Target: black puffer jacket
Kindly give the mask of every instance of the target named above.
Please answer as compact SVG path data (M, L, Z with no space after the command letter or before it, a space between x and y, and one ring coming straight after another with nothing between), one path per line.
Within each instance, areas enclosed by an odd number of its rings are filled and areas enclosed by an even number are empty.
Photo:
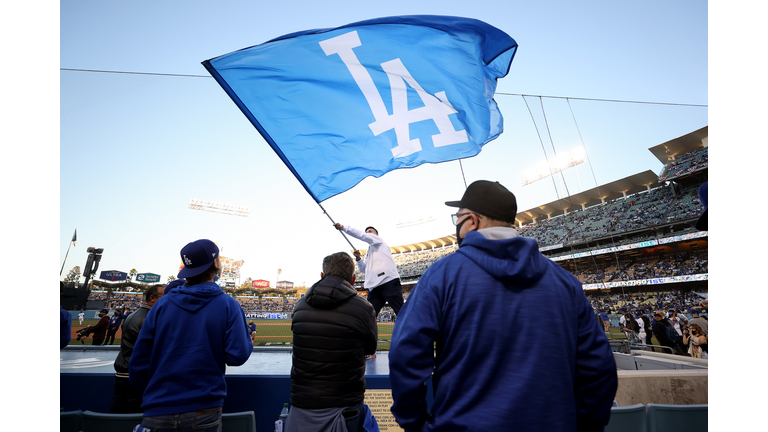
M317 409L353 406L363 401L365 389L365 356L376 352L378 332L373 307L364 299L360 297L348 282L335 276L327 276L309 289L304 297L296 303L292 320L293 340L291 405L306 409Z
M120 351L114 362L114 367L118 376L124 378L128 378L129 367L129 363L136 340L146 317L151 307L142 304L141 308L130 314L123 322L122 327L122 333Z

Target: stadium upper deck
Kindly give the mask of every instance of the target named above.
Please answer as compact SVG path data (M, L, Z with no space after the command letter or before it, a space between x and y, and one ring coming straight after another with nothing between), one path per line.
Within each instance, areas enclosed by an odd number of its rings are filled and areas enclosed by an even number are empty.
M658 175L649 170L518 213L516 218L519 234L537 239L543 253L557 260L578 260L604 249L635 249L683 241L693 241L697 256L706 255L706 234L695 230L694 223L703 210L698 198L698 188L707 180L708 164L708 126L648 149L665 165ZM390 248L404 282L414 282L434 261L457 250L455 234L439 238ZM365 277L358 272L358 286L362 286ZM678 248L656 251L663 253L679 252ZM568 263L560 263L564 267L573 266Z

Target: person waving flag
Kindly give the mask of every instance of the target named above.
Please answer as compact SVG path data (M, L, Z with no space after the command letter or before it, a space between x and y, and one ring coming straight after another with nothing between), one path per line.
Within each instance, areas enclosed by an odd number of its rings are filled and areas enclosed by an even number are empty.
M202 63L242 111L317 203L350 189L368 176L379 177L394 169L415 167L425 163L438 163L477 155L485 144L499 136L503 129L502 116L493 98L497 79L506 76L517 49L516 41L500 30L479 20L457 17L424 15L378 18L329 29L308 30L282 36L262 44L223 55Z

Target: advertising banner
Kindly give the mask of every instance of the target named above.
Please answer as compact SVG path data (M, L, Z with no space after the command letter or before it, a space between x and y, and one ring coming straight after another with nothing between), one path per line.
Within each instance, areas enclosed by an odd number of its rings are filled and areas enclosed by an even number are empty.
M99 279L105 280L116 281L121 281L126 280L128 275L127 273L113 270L109 271L102 271L100 274Z
M289 281L278 281L276 285L277 288L280 289L292 289L294 285L294 283Z
M251 284L253 288L268 288L271 286L270 285L269 281L265 280L252 280Z
M160 275L156 274L148 273L139 273L141 274L137 274L136 279L137 282L150 283L155 283L160 281Z
M245 318L272 319L291 319L293 313L285 313L263 312L245 312Z

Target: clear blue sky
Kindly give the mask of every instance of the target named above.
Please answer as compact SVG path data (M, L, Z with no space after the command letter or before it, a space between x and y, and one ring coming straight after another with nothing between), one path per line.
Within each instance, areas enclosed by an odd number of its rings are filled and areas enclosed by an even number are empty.
M161 273L163 280L178 270L180 248L189 241L208 237L221 245L225 256L246 260L241 276L276 281L278 269L282 269L281 279L310 284L318 278L323 255L351 248L213 79L61 71L60 254L62 261L74 229L78 230L78 245L70 250L64 274L75 265L84 266L87 246L103 247L105 252L99 269ZM115 3L82 1L61 3L61 68L204 75L202 61L288 33L313 28L327 28L374 17L411 14L438 14L475 17L503 30L518 41L519 50L507 76L499 81L497 93L707 104L707 9L701 2L645 3L596 2L586 6L571 3L487 2L483 9L471 2L387 2L361 8L357 2L332 1L296 6L278 3L240 2L222 8L212 3L164 2ZM539 98L527 98L550 158L554 149L564 153L580 145L579 128L593 166L581 165L578 178L585 189L650 169L657 173L662 166L646 149L707 125L708 108L570 101L576 124L564 99L543 99L552 139L550 143ZM391 246L445 236L453 231L445 201L461 198L465 186L458 161L390 173L379 179L369 177L353 189L322 204L334 220L362 228L373 224ZM544 151L522 96L496 96L505 120L505 132L478 156L462 161L467 183L480 179L498 180L517 194L521 210L555 198L552 181L535 184L530 191L521 186L520 173L544 160ZM192 197L250 207L251 216L247 219L187 209ZM396 224L431 217L438 221L411 228L396 228ZM569 191L579 191L574 173L568 173ZM356 248L366 245L353 239Z
M739 271L763 251L745 244L731 245L745 216L730 220L725 213L740 210L758 191L767 153L762 143L766 89L763 53L765 11L747 2L698 1L594 2L455 1L323 2L103 2L79 0L48 4L18 3L4 7L2 27L4 112L0 119L6 140L3 145L6 246L2 260L18 272L6 282L9 295L18 281L47 288L61 265L74 228L78 228L78 245L71 250L64 271L85 263L87 246L105 247L101 270L155 272L166 277L178 268L178 250L190 239L208 237L222 243L225 254L245 258L244 276L273 280L279 267L287 280L310 283L318 276L323 255L349 247L225 94L210 78L180 78L59 71L66 68L205 75L201 61L295 31L331 27L373 17L409 14L459 15L480 19L509 33L521 46L508 76L499 82L498 92L711 105L709 109L571 101L599 185L659 166L647 148L710 124L713 218L710 241L710 262L713 317L749 304L764 304L765 294L751 271ZM391 245L420 240L453 232L443 201L459 198L464 188L457 162L390 173L379 179L366 179L359 186L323 204L335 220L359 226L377 225ZM501 181L523 200L527 193L519 184L519 172L543 160L543 152L525 105L519 96L496 96L507 126L503 135L463 165L468 182L482 178ZM555 148L567 150L581 142L563 102L544 99ZM240 220L193 212L186 207L192 197L249 206L252 217ZM732 372L713 373L711 400L720 407L733 393L722 385L742 381ZM728 360L738 361L742 371L758 370L760 357L722 351L711 359L724 372ZM42 338L23 338L31 343L26 353L45 352L29 361L32 366L49 365L56 347L41 348ZM432 215L440 220L416 230L397 230L395 224ZM750 416L709 416L728 427L753 426ZM39 388L15 385L17 399L39 401ZM737 401L740 413L758 412L759 397ZM30 324L34 318L26 308L16 307L13 323ZM47 383L57 379L58 366L34 370ZM55 309L55 296L41 296L43 316ZM24 342L6 332L5 344ZM55 392L50 393L49 413L55 412ZM741 256L728 271L728 256ZM16 305L20 297L7 296L8 303ZM387 205L369 204L382 196ZM588 176L580 169L583 184Z

